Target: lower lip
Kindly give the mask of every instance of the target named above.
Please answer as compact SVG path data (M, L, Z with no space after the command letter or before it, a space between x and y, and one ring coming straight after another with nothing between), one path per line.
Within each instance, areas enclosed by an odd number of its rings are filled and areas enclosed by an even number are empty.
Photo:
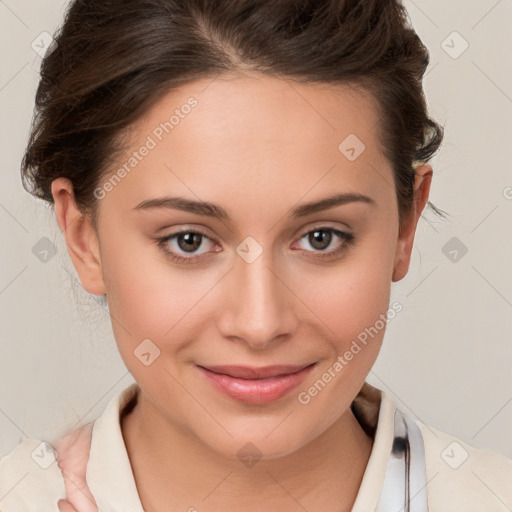
M233 398L248 404L265 404L273 402L286 395L299 385L305 378L316 364L313 364L295 373L261 379L243 379L215 373L198 366L197 367L204 376L218 389Z

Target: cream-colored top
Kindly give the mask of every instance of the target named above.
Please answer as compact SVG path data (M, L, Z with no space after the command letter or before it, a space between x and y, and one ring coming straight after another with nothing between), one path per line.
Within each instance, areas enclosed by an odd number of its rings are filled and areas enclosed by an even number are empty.
M512 460L496 452L473 447L443 432L417 421L424 437L429 512L512 512ZM140 389L134 382L111 399L99 418L94 421L89 458L86 475L87 483L101 512L143 512L120 426L120 414L128 404L133 403ZM57 501L66 497L64 481L51 445L36 439L29 439L21 442L8 454L0 460L0 512L58 512ZM385 392L365 383L351 406L362 427L374 438L372 450L352 512L373 512L377 506L393 441L395 404Z

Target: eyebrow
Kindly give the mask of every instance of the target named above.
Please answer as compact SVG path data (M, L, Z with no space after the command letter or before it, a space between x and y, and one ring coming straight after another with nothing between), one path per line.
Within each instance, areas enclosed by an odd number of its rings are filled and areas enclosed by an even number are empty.
M144 200L135 207L134 210L147 210L164 208L171 209L175 209L199 215L212 217L218 219L231 220L226 211L221 207L212 203L187 199L180 197L162 197L152 199ZM356 202L362 202L373 206L377 206L375 200L368 196L358 193L342 193L327 197L317 201L306 203L292 209L290 216L298 218L303 217L321 211L329 209L334 207Z

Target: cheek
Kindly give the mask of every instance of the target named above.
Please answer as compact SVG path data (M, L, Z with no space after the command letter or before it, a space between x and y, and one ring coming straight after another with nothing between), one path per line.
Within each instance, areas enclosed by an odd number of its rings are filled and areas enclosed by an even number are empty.
M330 370L330 376L325 374L325 380L336 374L330 387L332 393L350 396L356 393L372 367L379 353L387 324L385 316L389 306L389 284L376 273L371 273L369 268L364 272L354 272L330 283L329 293L324 296L320 317L329 329L325 331L325 340L330 340L331 353L320 371L324 372ZM327 394L324 398L327 405Z
M188 338L194 337L194 330L199 327L196 313L201 311L201 299L219 282L219 276L207 271L193 271L176 267L167 261L158 247L150 242L127 238L107 240L102 249L102 261L113 330L123 359L127 356L132 357L134 349L145 339L150 339L163 351L178 351Z
M160 249L148 237L138 233L132 228L121 228L111 225L104 228L115 235L107 238L103 244L101 253L104 277L111 313L116 314L119 321L123 320L127 323L126 327L132 327L139 326L143 329L147 326L153 325L155 333L171 322L173 313L183 298L183 291L187 291L186 280L167 266ZM173 308L170 303L171 296Z
M317 269L313 272L303 272L303 277L296 284L299 294L329 329L330 337L337 336L338 343L345 345L349 341L356 338L361 332L375 324L388 311L391 286L391 277L394 254L393 238L375 234L368 237L346 254L345 258L330 268Z

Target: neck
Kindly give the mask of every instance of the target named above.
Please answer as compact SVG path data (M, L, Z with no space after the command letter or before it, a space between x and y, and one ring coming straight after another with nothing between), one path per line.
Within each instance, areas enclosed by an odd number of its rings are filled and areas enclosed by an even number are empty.
M121 427L142 505L146 512L167 509L172 505L173 510L207 510L213 512L239 510L242 496L245 509L251 512L265 512L269 510L294 511L301 508L310 511L317 510L337 512L350 511L356 498L371 451L373 441L365 432L354 416L350 407L320 436L291 454L275 459L261 459L249 467L219 455L194 436L168 421L140 391L137 403L131 412L122 418Z

